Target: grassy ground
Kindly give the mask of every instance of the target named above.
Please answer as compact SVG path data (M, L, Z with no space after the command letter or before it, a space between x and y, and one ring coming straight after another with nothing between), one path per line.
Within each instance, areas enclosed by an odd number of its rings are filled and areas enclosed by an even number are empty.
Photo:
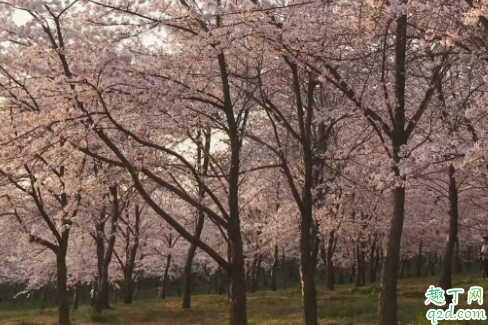
M92 315L92 309L88 306L81 306L79 310L72 314L73 324L84 324L98 322L114 324L133 324L150 323L168 325L192 324L197 325L214 325L227 324L227 297L214 295L201 295L193 297L191 310L182 310L180 298L172 297L164 301L154 299L138 301L131 305L125 305L119 302L112 310L104 312L101 317L94 319ZM361 288L356 288L351 285L345 285L332 292L322 287L318 287L318 311L321 325L356 325L375 324L378 296L378 286L368 286ZM288 325L303 324L302 319L300 293L297 287L276 292L263 291L248 295L248 315L250 325ZM427 310L436 306L424 306L425 293L430 284L438 284L438 278L425 278L420 280L414 279L402 281L398 284L399 318L401 324L430 324L425 317ZM3 306L0 310L0 325L13 324L23 325L38 324L55 324L57 317L57 309L47 309L42 311L32 308L11 307ZM461 295L458 308L474 308L479 309L485 306L471 305L467 305L467 292L470 286L477 285L484 287L488 282L483 281L476 277L463 277L454 279L454 287L460 287L465 289L465 294ZM458 325L463 324L482 324L488 321L439 321L440 324ZM488 303L485 293L485 299Z

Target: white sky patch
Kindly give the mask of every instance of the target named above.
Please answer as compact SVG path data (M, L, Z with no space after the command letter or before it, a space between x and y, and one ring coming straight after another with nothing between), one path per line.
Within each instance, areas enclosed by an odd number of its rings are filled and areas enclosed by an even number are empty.
M13 20L16 25L20 26L25 24L30 20L32 19L32 16L31 16L26 12L22 10L16 10L16 11L13 16Z

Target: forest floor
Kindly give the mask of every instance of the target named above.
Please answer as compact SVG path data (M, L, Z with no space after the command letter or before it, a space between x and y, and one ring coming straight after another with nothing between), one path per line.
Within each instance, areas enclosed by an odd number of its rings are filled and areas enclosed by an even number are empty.
M119 303L113 306L113 310L106 311L94 320L90 306L82 306L72 314L73 324L84 325L97 323L143 325L220 325L228 324L227 296L209 295L192 296L192 310L182 310L180 297L170 297L164 301L155 299L137 301L130 305ZM375 323L378 298L378 285L373 285L357 288L352 285L340 285L332 292L321 286L318 287L318 312L321 325L363 325ZM300 292L298 288L289 288L278 292L262 291L248 295L248 316L250 325L302 325L302 321ZM430 324L425 315L428 309L441 308L434 305L425 306L425 293L430 285L438 286L438 277L434 278L408 279L399 282L398 288L399 316L400 324ZM56 323L57 313L56 309L46 309L42 312L38 309L7 308L5 306L0 309L0 324L32 325L34 324L51 325ZM484 305L479 307L477 302L470 306L467 303L467 292L472 285L485 287L488 282L474 276L454 278L454 288L465 288L465 293L460 295L458 308L471 309L486 309ZM456 325L465 324L484 324L488 321L440 321L440 324ZM488 304L487 292L484 291L485 299Z

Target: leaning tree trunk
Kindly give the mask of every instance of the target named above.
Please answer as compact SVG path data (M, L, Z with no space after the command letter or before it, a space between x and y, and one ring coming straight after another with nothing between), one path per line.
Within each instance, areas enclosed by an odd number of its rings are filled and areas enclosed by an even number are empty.
M126 254L127 258L126 263L124 268L123 266L124 276L124 290L123 294L125 295L124 300L124 304L131 304L133 300L133 276L135 265L137 252L139 247L139 239L140 229L141 215L142 209L140 209L138 203L135 206L135 231L134 242L130 249L126 247ZM126 238L126 243L129 244L130 237L128 234Z
M184 276L183 274L184 280L183 294L182 309L189 309L191 306L192 277L192 265L196 250L197 246L191 243L190 245L185 263L184 270ZM203 211L198 211L198 218L194 237L199 239L204 225L204 215Z
M186 260L185 262L183 279L184 283L183 292L182 308L187 309L191 307L192 276L192 266L197 246L191 243L188 251ZM210 149L211 132L208 129L207 132L203 131L205 139L204 150L198 146L197 162L199 171L206 175L209 163L209 157L208 153ZM194 237L199 240L204 226L205 213L200 209L198 209L198 216ZM204 196L203 188L200 185L199 190L199 199L202 200ZM201 131L199 131L199 138L201 135Z
M57 283L58 305L58 321L60 325L66 325L70 323L70 312L69 297L67 283L67 276L66 255L67 247L62 247L67 245L61 245L57 254Z
M161 299L165 300L166 296L168 282L168 278L169 270L171 262L172 257L171 254L168 254L167 256L165 269L163 277L162 286L162 290Z
M449 216L449 234L447 243L443 258L444 262L443 269L439 285L444 290L452 289L452 271L454 251L458 230L458 221L459 217L458 208L458 193L454 174L455 172L454 166L451 164L448 171L449 177L449 201L450 205ZM452 295L446 295L446 304L449 305L452 301Z

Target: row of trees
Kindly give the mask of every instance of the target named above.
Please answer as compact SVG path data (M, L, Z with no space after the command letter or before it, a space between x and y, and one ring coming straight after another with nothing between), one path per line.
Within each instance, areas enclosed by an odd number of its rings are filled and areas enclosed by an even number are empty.
M28 1L12 0L0 2L5 23L1 28L0 79L2 127L0 135L1 221L3 259L0 271L8 281L27 281L37 286L56 273L60 324L69 324L68 285L97 280L96 312L108 308L109 282L122 277L129 303L134 279L142 269L168 278L171 263L185 273L184 308L190 308L191 278L195 269L226 271L230 280L230 325L247 325L246 297L261 266L268 266L275 275L280 253L299 260L305 325L317 325L316 272L319 261L327 268L332 290L335 266L356 265L358 285L364 284L368 262L372 281L382 267L378 323L384 325L397 324L396 284L400 266L412 256L442 256L444 268L440 284L445 290L451 286L451 266L459 253L473 245L485 227L486 155L485 69L488 28L485 4L476 1L422 0L319 1L119 1ZM7 240L14 234L24 234L21 244Z

